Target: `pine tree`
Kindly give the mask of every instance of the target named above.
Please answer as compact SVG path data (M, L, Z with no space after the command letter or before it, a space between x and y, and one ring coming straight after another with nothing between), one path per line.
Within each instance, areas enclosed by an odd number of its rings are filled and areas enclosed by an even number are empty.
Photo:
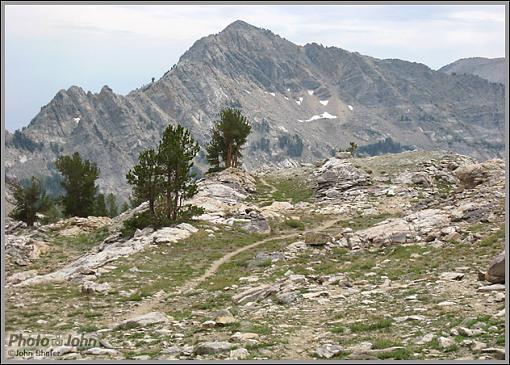
M45 193L40 182L36 177L32 177L29 185L25 186L17 185L14 190L13 195L16 202L13 210L11 213L11 217L25 222L29 226L33 226L33 225L37 219L37 213L42 212L51 207L51 200Z
M149 211L153 216L155 213L155 202L162 189L162 183L161 170L158 162L157 153L152 149L146 149L139 154L138 163L130 170L126 176L128 182L133 188L133 195L132 200L135 205L140 202L147 201L149 202Z
M96 195L96 198L94 211L94 215L104 217L108 215L106 205L105 198L104 194L100 193Z
M116 199L113 193L109 193L106 199L106 205L107 215L112 218L118 215L119 214Z
M246 143L248 135L251 131L251 127L246 117L238 109L226 108L220 112L220 119L216 121L211 131L211 140L206 148L208 161L215 169L219 168L220 158L224 163L225 167L237 167L242 157L242 146Z
M358 149L358 145L356 143L351 141L350 144L349 148L346 149L346 152L350 152L352 156L354 156L357 149Z
M99 170L95 162L87 160L82 160L79 153L75 152L72 156L59 156L56 162L56 166L63 177L61 184L65 191L65 194L62 199L62 203L64 207L64 214L67 216L75 216L84 217L93 214L96 197L97 188L95 182L99 175Z
M128 210L129 210L129 206L128 202L124 201L123 205L122 205L120 213L122 213Z
M184 200L189 198L196 194L197 190L197 186L194 178L194 174L190 171L193 165L193 159L199 151L199 147L187 130L180 125L175 127L170 125L165 130L161 141L158 147L157 157L163 180L163 195L165 199L166 217L174 222L177 219Z

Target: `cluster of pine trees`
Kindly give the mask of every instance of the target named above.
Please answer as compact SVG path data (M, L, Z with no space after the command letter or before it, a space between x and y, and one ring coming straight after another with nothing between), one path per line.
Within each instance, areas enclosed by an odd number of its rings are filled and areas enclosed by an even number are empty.
M27 184L19 184L14 187L13 197L16 203L10 217L26 222L31 227L38 219L43 223L49 223L63 217L70 217L105 216L114 217L120 213L116 197L111 193L106 196L99 192L96 181L99 176L100 171L95 162L82 159L80 153L76 152L72 155L62 155L57 158L55 165L61 176L60 184L63 188L64 194L58 197L50 197L43 187L39 178L33 176ZM123 204L122 211L128 209L127 203Z
M183 203L197 193L196 176L192 171L194 159L200 149L198 144L187 130L180 125L175 126L169 125L164 131L161 140L156 148L149 148L139 153L138 162L126 175L127 181L132 187L132 206L148 201L149 210L140 214L125 222L125 234L131 235L135 229L151 226L156 227L170 224L179 221L185 221L196 215L201 214L202 210L197 207ZM105 195L99 192L96 183L100 171L95 162L82 159L78 152L70 156L60 156L56 162L56 166L62 177L60 184L65 192L59 199L52 199L47 196L38 178L32 177L30 184L16 186L14 194L16 205L11 216L33 226L40 213L47 214L55 209L56 203L61 206L62 215L85 217L91 215L115 217L119 212L114 194ZM239 166L242 156L242 149L251 130L251 126L247 118L238 109L226 108L221 111L211 130L211 140L206 147L207 160L211 166L210 171L218 171L226 168ZM126 202L121 211L129 209Z
M180 125L174 126L170 125L165 130L157 149L149 148L139 153L138 162L126 175L127 181L132 187L134 202L139 203L147 201L149 205L148 211L141 213L125 222L123 232L125 236L131 235L134 231L148 226L159 227L179 221L187 221L192 217L202 213L203 209L183 202L197 194L196 176L192 171L194 158L200 150L198 144L186 129ZM237 109L227 108L220 111L220 117L214 124L211 131L211 140L206 147L207 159L212 168L208 171L217 171L226 168L239 166L242 155L241 151L251 130L250 124L245 116Z

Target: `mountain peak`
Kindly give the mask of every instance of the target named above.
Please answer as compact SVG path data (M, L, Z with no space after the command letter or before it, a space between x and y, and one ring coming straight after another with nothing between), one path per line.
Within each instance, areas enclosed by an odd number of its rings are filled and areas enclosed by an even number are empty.
M229 31L233 31L252 30L260 30L260 28L258 28L244 21L240 20L236 20L230 24L225 28L224 28L222 32Z

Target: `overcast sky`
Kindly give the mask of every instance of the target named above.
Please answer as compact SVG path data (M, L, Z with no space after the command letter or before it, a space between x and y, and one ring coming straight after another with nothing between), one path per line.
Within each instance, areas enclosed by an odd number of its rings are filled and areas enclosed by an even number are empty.
M488 57L503 57L505 53L505 5L355 5L143 5L7 5L5 10L6 110L6 128L12 131L28 124L43 105L47 104L58 91L75 85L97 93L104 84L108 85L117 93L125 94L156 77L160 78L197 39L218 32L237 19L268 29L293 42L302 45L313 42L329 46L335 46L379 58L396 58L423 63L434 69L461 58L477 56Z

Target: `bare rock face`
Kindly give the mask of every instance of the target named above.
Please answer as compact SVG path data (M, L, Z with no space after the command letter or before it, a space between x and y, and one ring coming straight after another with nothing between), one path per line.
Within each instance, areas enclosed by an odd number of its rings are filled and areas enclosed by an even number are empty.
M130 191L124 177L135 162L140 151L156 145L166 125L179 123L188 129L203 148L208 141L210 127L224 106L240 107L254 126L244 153L245 168L255 168L263 165L280 166L295 166L300 162L309 162L328 157L354 140L359 145L379 142L389 135L407 145L426 150L447 148L483 159L502 156L504 149L504 87L475 76L454 76L433 70L422 64L393 59L382 60L333 47L324 47L315 43L299 46L271 32L237 20L219 33L199 39L164 76L125 95L116 94L109 86L104 86L99 93L88 92L77 86L59 92L31 121L26 129L6 136L5 163L6 175L15 180L30 177L34 170L50 177L55 171L53 163L58 155L79 152L85 158L96 161L102 173L98 182L103 191L116 193L126 198ZM195 162L203 172L208 168L202 153Z
M500 283L505 283L505 251L503 251L492 260L487 271L485 275L486 280L490 282L495 284Z
M465 188L473 188L478 185L482 183L486 180L488 176L488 172L484 168L482 164L471 164L473 165L468 165L461 167L456 170L456 174L458 178L462 184Z
M495 177L494 175L504 173L504 163L502 160L494 159L495 160L490 160L483 163L476 163L462 166L455 170L455 174L465 188L471 189Z
M27 235L6 235L5 238L6 245L5 246L6 258L7 258L20 266L25 266L29 263L39 258L43 254L47 252L50 248L46 242L34 239Z
M270 233L270 228L266 216L255 206L247 205L244 201L256 190L255 185L255 179L251 174L244 170L237 168L230 168L219 172L208 174L202 179L198 181L198 193L188 203L204 208L205 212L203 215L197 217L197 219L211 222L231 225L238 223L246 230L253 233Z
M67 219L61 220L55 223L47 225L41 230L46 231L52 231L57 232L61 235L66 236L73 236L84 233L88 233L96 230L99 228L110 225L112 223L112 219L108 217L102 217L90 216L86 218L78 217L74 217Z
M334 197L337 193L348 189L357 186L370 184L370 175L366 172L355 167L348 160L336 158L332 158L314 172L317 177L317 194L320 199L321 196L330 197Z
M505 70L506 66L505 62L505 58L493 58L473 57L471 58L463 58L442 67L439 71L447 73L460 75L464 74L475 75L485 79L489 81L504 84L505 82Z

